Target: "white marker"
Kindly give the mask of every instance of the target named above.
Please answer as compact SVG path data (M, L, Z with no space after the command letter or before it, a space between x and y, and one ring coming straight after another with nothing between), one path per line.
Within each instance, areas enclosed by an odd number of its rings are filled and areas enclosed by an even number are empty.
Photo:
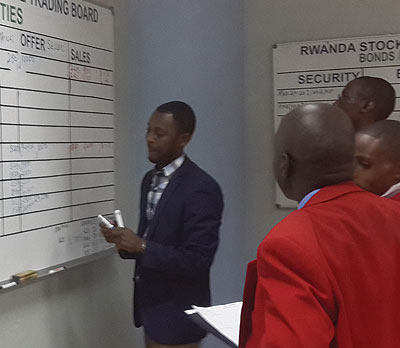
M11 283L4 284L0 287L3 289L5 289L10 288L17 285L17 283L15 282L9 282Z
M99 221L103 223L107 228L112 229L114 227L110 222L110 221L105 218L101 215L99 213L98 217Z
M115 210L114 213L115 218L117 225L117 226L122 228L124 227L124 223L122 217L121 211L119 210Z
M57 267L59 268L52 269L48 271L48 274L52 274L65 270L65 267Z

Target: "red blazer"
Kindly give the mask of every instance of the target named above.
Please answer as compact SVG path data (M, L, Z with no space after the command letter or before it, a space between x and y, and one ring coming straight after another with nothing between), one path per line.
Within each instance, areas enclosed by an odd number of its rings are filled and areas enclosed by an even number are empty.
M400 229L400 206L391 201L362 190L350 182L323 188L311 198L304 208L292 213L270 231L258 248L257 262L250 263L244 294L239 348L296 347L317 348L400 348Z

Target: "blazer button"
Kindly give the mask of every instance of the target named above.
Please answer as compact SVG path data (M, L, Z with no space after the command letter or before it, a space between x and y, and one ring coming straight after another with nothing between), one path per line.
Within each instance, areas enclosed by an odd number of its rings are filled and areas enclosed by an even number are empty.
M134 279L137 283L140 279L140 276L138 275L136 275Z

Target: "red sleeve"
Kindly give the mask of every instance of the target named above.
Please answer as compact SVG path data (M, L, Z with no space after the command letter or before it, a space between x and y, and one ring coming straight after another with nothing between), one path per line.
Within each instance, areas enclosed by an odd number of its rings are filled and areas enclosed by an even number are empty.
M254 308L255 294L257 283L257 261L253 260L248 264L247 268L245 285L243 295L243 301L240 320L239 348L244 348L251 334L252 326L251 318Z
M252 333L245 347L249 348L286 347L329 348L335 333L334 321L336 313L334 297L332 293L330 282L316 250L312 234L303 233L309 226L297 222L296 226L284 224L270 232L270 234L259 247L257 259L257 269L258 277L252 321ZM302 234L294 239L290 237L292 232ZM284 230L288 228L293 231Z

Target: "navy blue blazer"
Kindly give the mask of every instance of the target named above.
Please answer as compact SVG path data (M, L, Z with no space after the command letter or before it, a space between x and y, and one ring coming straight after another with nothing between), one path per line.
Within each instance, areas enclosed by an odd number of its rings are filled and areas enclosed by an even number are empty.
M210 306L209 272L218 245L223 203L222 192L217 182L203 170L186 157L181 167L177 169L162 195L152 219L148 225L146 214L147 197L152 177L152 170L144 176L141 188L140 217L138 235L142 236L148 226L146 253L136 260L134 302L134 317L136 326L143 326L146 334L149 338L160 344L178 345L196 342L205 336L205 331L193 323L183 312L193 304L204 306Z

